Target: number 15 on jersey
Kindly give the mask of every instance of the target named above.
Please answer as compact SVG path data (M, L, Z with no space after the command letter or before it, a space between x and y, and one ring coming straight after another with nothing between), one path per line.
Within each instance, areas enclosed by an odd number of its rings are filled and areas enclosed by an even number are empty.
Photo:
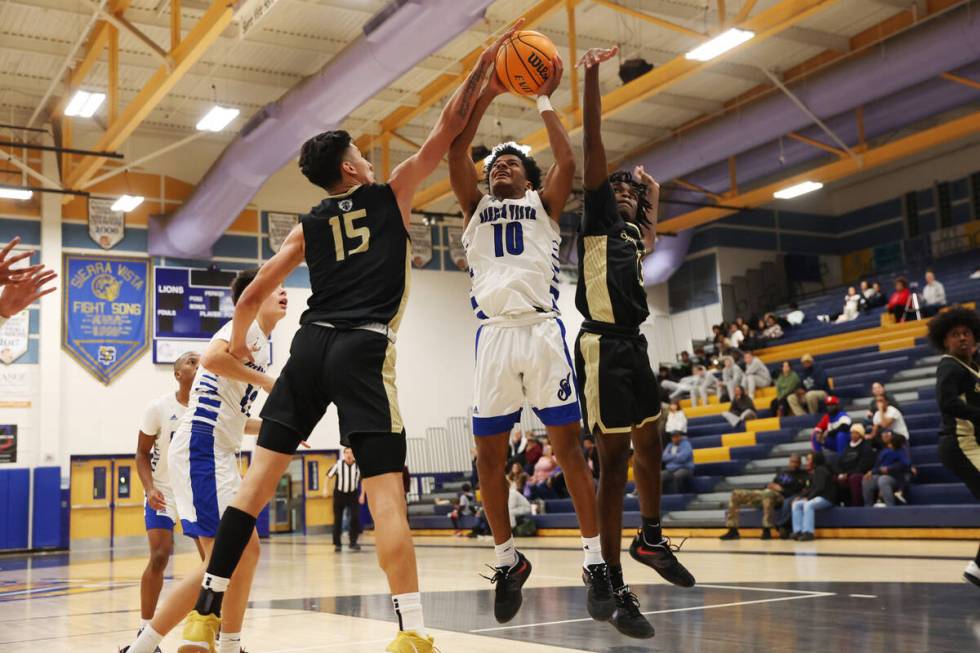
M328 220L332 231L337 261L343 261L349 256L368 251L370 243L370 230L367 226L356 227L357 221L366 217L367 213L364 208L337 216L333 216ZM352 244L347 241L354 241Z

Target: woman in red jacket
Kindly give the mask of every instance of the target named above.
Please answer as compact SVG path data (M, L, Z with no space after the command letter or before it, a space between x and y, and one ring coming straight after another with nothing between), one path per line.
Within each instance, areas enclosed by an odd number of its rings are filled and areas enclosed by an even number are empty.
M886 310L895 316L896 322L902 320L910 295L907 280L903 277L898 277L895 281L895 290L890 297L887 305Z

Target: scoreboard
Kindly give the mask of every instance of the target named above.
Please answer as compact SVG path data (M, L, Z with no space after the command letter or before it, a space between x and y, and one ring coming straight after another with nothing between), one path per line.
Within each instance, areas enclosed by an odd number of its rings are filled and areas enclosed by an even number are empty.
M155 282L154 287L155 305L153 340L153 363L172 363L185 351L203 351L211 337L233 316L234 307L229 286L235 276L234 272L176 267L156 267L154 271Z

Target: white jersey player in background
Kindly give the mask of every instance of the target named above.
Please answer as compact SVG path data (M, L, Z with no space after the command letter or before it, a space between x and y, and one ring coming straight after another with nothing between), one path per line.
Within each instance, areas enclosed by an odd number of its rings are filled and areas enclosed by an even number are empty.
M483 195L469 150L481 119L493 99L505 90L493 74L467 125L450 150L450 179L467 223L462 238L471 275L471 305L481 323L476 335L476 365L473 427L477 442L477 464L486 515L494 537L497 559L496 572L491 581L496 585L495 618L502 623L514 618L522 603L521 588L531 572L531 564L514 546L508 512L508 486L504 475L511 427L518 421L526 399L545 426L568 486L579 521L585 556L583 578L588 588L589 615L600 621L610 619L615 603L598 536L595 488L580 447L581 417L571 357L568 352L557 306L560 234L558 223L572 188L575 166L571 140L548 99L561 82L562 62L556 56L552 78L545 81L538 98L538 108L547 130L555 161L542 182L539 167L518 145L506 144L494 148L486 167L488 194Z
M178 387L176 392L169 392L153 400L147 408L141 425L135 459L137 471L145 491L145 507L144 514L150 557L140 582L141 612L141 630L152 619L164 581L164 573L174 549L173 533L177 518L176 504L168 469L168 455L170 443L188 404L191 389L201 357L197 352L185 352L174 362L173 371ZM203 550L198 543L198 549L203 560Z
M130 647L123 649L129 653L153 653L166 633L178 625L195 604L222 513L233 498L241 483L238 455L244 434L257 435L261 421L250 417L251 406L261 388L269 392L276 381L266 373L270 360L269 338L275 326L286 315L287 299L285 290L281 288L266 299L248 333L246 340L254 359L246 364L228 353L232 325L230 321L214 335L203 356L190 393L188 406L170 445L169 466L178 513L185 533L197 538L205 552L205 561L201 568L181 581ZM258 537L253 531L252 538L230 583L224 602L225 607L220 643L216 650L220 653L240 653L242 624L252 580L259 555ZM215 642L196 633L198 624L188 624L177 653L213 653ZM255 276L257 269L240 272L231 284L234 303Z

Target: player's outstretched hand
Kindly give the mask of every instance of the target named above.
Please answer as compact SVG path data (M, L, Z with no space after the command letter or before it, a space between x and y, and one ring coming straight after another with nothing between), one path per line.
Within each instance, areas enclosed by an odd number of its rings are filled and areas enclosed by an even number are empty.
M525 21L524 16L517 20L505 31L482 53L481 58L482 62L493 65L500 47L512 37L514 33L522 27Z
M163 510L166 506L166 502L163 494L159 490L154 488L148 492L146 496L148 505L155 510Z
M11 252L21 241L20 237L15 237L0 249L0 286L23 281L33 274L41 270L44 265L37 265L13 269L14 264L29 258L33 252L29 251L20 253L13 256L9 256Z
M34 266L28 270L34 270L18 281L5 285L0 292L0 317L10 318L30 306L33 302L43 296L55 291L56 287L45 288L44 286L53 280L58 274L53 271L44 269L43 266Z
M552 76L543 83L539 90L538 96L545 95L550 97L560 85L563 74L563 62L560 56L556 54L552 60L553 72Z
M592 48L586 52L577 63L577 67L584 67L588 69L598 65L610 59L618 54L618 45L611 48Z
M645 171L644 165L637 165L633 171L633 176L635 180L644 185L650 190L659 189L659 185L653 177Z

